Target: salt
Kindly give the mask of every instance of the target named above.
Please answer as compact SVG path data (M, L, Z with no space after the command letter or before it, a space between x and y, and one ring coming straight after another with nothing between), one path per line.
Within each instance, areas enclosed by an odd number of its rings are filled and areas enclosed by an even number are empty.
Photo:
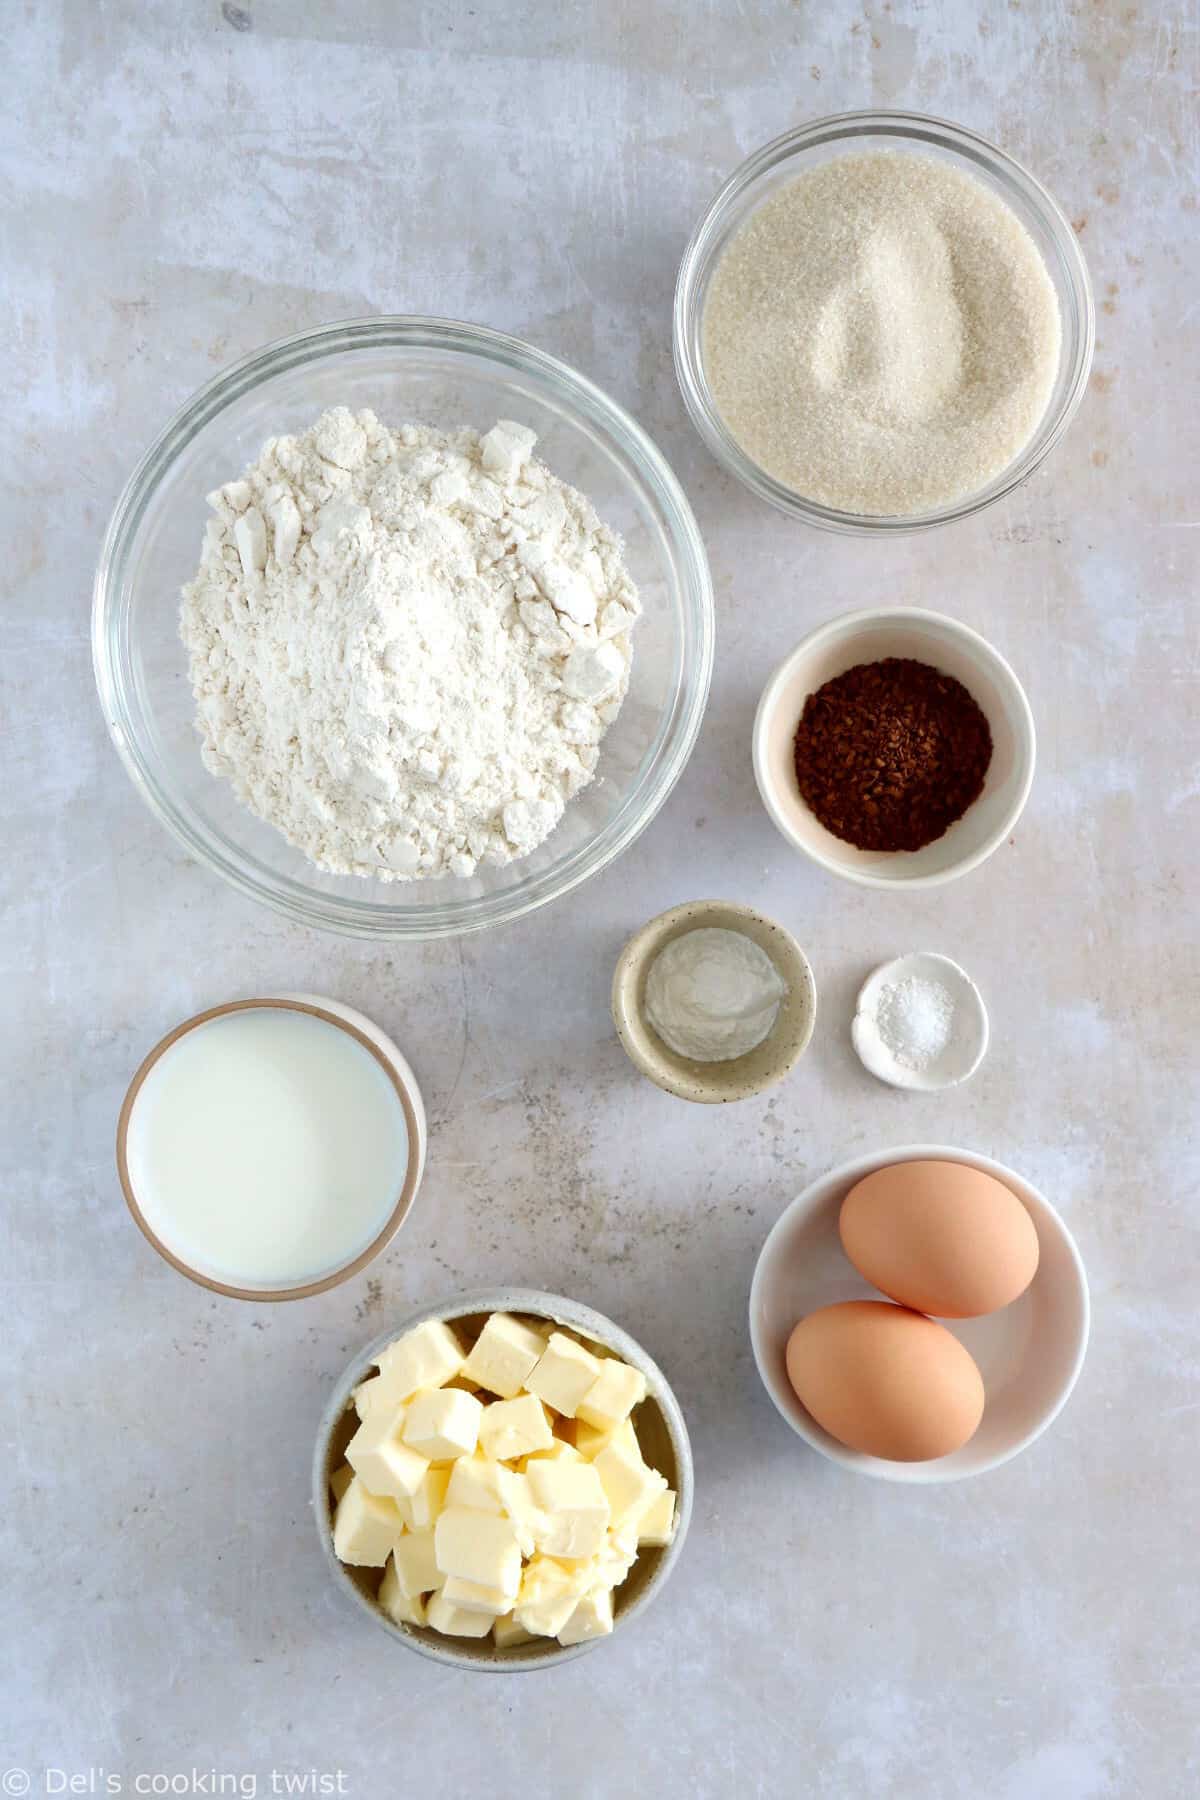
M897 1063L916 1072L924 1071L944 1053L953 1033L955 1005L951 992L941 983L916 976L910 976L883 988L876 1010L876 1023L880 1039Z

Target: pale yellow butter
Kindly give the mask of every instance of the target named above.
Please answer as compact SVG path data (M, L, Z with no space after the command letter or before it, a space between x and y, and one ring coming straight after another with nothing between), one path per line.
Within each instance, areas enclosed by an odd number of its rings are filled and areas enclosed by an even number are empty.
M466 1360L463 1372L479 1386L505 1399L512 1399L519 1395L535 1365L545 1350L546 1341L543 1335L506 1313L494 1313L488 1320Z
M673 1490L665 1488L646 1508L637 1524L637 1539L639 1546L662 1547L668 1546L674 1537L676 1498Z
M399 1583L394 1564L390 1559L376 1598L380 1607L394 1623L424 1626L426 1622L426 1610L421 1595L411 1596L405 1593Z
M572 1339L559 1332L553 1332L545 1350L525 1382L528 1390L555 1410L569 1418L575 1417L577 1407L594 1385L601 1371L600 1361Z
M500 1613L506 1612L511 1608L515 1596L506 1590L472 1582L460 1577L452 1576L446 1578L441 1590L447 1603L464 1612L482 1613L486 1615L490 1625Z
M553 1637L566 1624L593 1578L590 1569L582 1571L570 1569L555 1559L539 1555L530 1560L524 1571L517 1603L512 1610L514 1623L534 1636Z
M612 1633L614 1625L611 1588L598 1584L588 1591L579 1602L570 1617L556 1634L560 1644L567 1646L591 1640Z
M532 1394L525 1394L516 1398L497 1401L484 1408L479 1427L479 1442L485 1454L498 1462L513 1460L547 1449L554 1443L554 1435L542 1402Z
M346 1447L346 1458L372 1494L408 1499L417 1490L428 1468L428 1459L402 1442L401 1435L406 1419L405 1409L401 1406L394 1410L380 1406L371 1409Z
M420 1530L431 1528L446 1501L450 1473L449 1469L430 1466L408 1501L399 1503L402 1509L408 1511L408 1523L411 1529Z
M553 1557L577 1560L593 1556L604 1541L610 1518L610 1504L595 1468L582 1460L576 1463L565 1461L530 1463L528 1478L533 1501L544 1516L534 1531L535 1542L542 1552Z
M393 1502L370 1492L359 1478L351 1481L338 1505L334 1521L333 1542L335 1553L342 1562L351 1566L383 1567L404 1530L404 1520Z
M464 1611L447 1601L443 1589L433 1594L426 1607L426 1618L429 1626L446 1635L473 1638L486 1637L492 1629L494 1619L486 1613Z
M665 1477L645 1465L639 1451L634 1455L626 1445L614 1442L604 1448L589 1466L594 1470L603 1487L611 1508L611 1523L618 1528L625 1522L639 1521L649 1507L668 1486Z
M597 1379L577 1406L576 1416L585 1423L600 1429L618 1426L646 1396L646 1380L642 1373L617 1359L610 1358L602 1361Z
M377 1359L382 1386L379 1393L401 1402L421 1390L439 1388L462 1370L464 1362L462 1346L453 1330L442 1321L427 1321L387 1347Z
M534 1635L515 1622L514 1614L510 1612L495 1619L492 1629L493 1640L499 1649L513 1648L534 1641Z
M417 1394L409 1405L403 1428L404 1443L431 1461L449 1460L473 1453L476 1447L483 1406L475 1396L461 1389L442 1388Z
M477 1510L457 1507L446 1507L439 1516L434 1529L437 1568L446 1576L456 1576L483 1586L499 1589L515 1598L521 1581L521 1549L511 1520Z
M393 1563L399 1588L409 1598L427 1593L440 1586L443 1578L435 1557L434 1530L407 1532L396 1543L393 1550Z

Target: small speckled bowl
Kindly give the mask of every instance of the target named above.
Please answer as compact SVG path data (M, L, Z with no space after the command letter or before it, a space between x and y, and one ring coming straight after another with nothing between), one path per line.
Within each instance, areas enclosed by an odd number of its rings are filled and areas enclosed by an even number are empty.
M578 1302L542 1291L510 1288L473 1293L417 1308L355 1355L334 1388L318 1429L312 1472L312 1504L325 1560L336 1585L395 1641L435 1661L465 1670L519 1672L553 1666L620 1638L632 1619L653 1601L675 1567L688 1531L693 1503L693 1463L688 1433L680 1406L664 1375L638 1342L602 1314ZM432 1629L396 1624L375 1601L381 1570L343 1565L333 1550L333 1507L329 1476L345 1461L345 1448L359 1422L350 1401L354 1389L372 1370L375 1356L388 1344L426 1321L439 1320L453 1325L470 1346L491 1313L502 1310L532 1321L550 1321L575 1333L597 1351L618 1356L645 1375L648 1393L632 1416L646 1462L661 1472L676 1495L676 1530L669 1546L643 1548L626 1580L614 1592L614 1633L567 1647L549 1638L505 1649L498 1649L490 1637L480 1640L445 1636Z
M612 989L612 1014L621 1043L635 1066L659 1087L681 1099L704 1104L724 1104L749 1098L780 1082L796 1064L811 1040L816 1016L816 990L811 968L796 939L782 926L745 905L705 899L670 908L647 923L628 941L617 962ZM647 973L658 954L671 941L701 927L741 931L770 956L787 987L773 1028L765 1040L748 1054L723 1062L701 1062L678 1054L665 1044L646 1019L644 1004Z

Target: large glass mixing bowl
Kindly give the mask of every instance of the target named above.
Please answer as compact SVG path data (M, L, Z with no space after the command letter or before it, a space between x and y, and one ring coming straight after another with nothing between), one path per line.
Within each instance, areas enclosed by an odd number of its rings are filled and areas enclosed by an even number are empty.
M221 373L182 408L137 467L117 503L94 584L93 653L101 704L117 750L144 799L193 855L244 893L301 923L363 937L418 940L471 931L514 919L574 889L624 851L662 805L692 751L707 698L713 654L713 602L705 550L690 507L663 457L634 421L583 376L525 343L474 325L416 317L383 317L326 326L272 344ZM472 425L485 432L499 418L514 417L538 431L538 457L592 500L601 518L625 539L627 564L642 598L629 692L603 742L597 774L546 841L523 860L463 877L394 884L323 872L236 801L231 787L202 766L186 657L178 633L179 591L197 568L210 490L242 472L268 437L301 430L331 404L373 408L386 424Z

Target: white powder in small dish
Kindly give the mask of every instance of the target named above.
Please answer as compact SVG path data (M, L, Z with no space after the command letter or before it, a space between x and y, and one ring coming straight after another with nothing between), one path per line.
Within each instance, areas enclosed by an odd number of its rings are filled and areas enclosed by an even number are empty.
M895 984L884 987L877 1002L875 1018L880 1038L897 1063L909 1069L924 1071L944 1053L953 1032L955 1004L952 994L941 982L910 975Z
M672 939L656 956L647 974L644 1005L647 1018L662 1041L677 1054L701 1062L730 1061L749 1053L765 1040L773 1028L787 988L770 955L741 931L703 926Z
M746 454L772 477L812 502L861 515L903 517L946 506L988 485L1030 441L1049 404L1059 362L1062 327L1055 288L1035 241L1010 207L983 182L931 157L905 151L841 155L779 188L752 213L729 243L711 279L703 316L703 358L715 407Z

